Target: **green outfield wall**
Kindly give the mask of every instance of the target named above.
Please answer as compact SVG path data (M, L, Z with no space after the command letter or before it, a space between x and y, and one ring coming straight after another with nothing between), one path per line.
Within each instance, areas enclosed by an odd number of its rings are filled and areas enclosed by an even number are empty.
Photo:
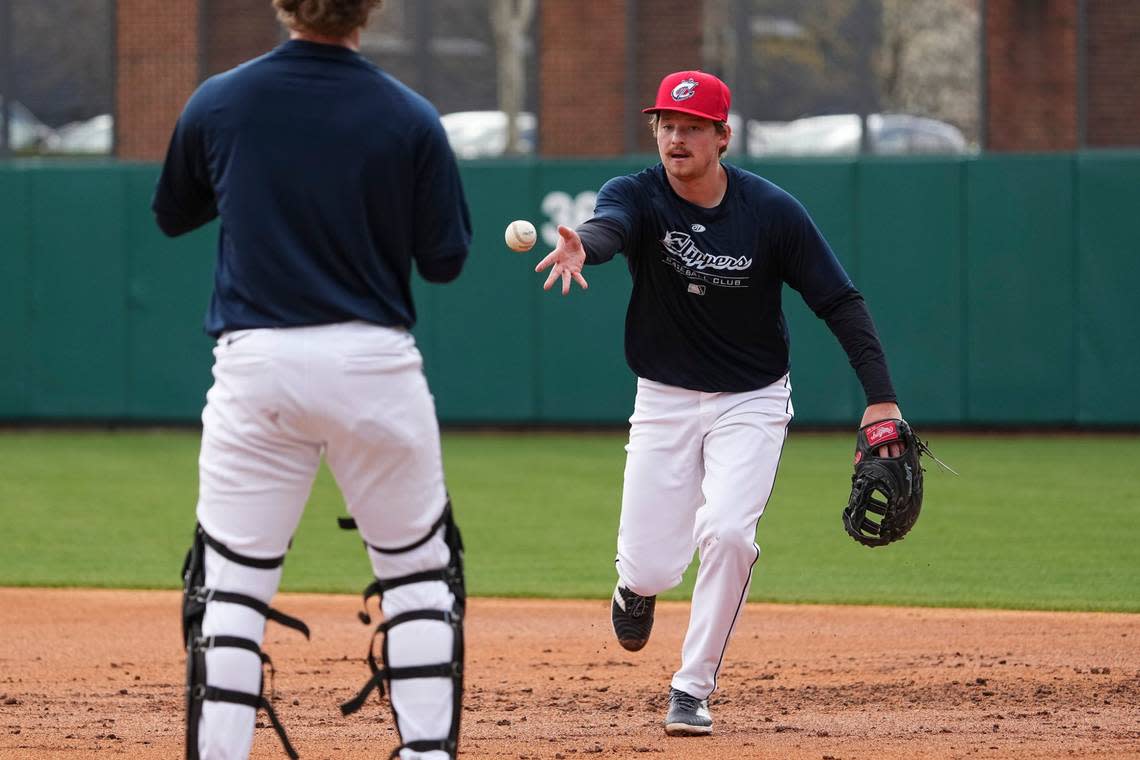
M887 353L905 414L922 424L1135 426L1140 423L1140 332L1133 305L1140 294L1140 152L1090 152L1077 154L753 162L744 165L791 191L807 206L871 306ZM172 241L154 227L148 204L158 170L153 164L0 164L0 421L195 421L210 382L211 341L200 329L211 286L216 225ZM460 280L442 287L415 282L419 321L416 331L441 418L446 423L560 424L624 423L630 412L635 380L623 361L622 338L630 276L621 259L586 272L591 288L566 297L544 292L533 266L551 241L556 223L576 223L590 214L596 189L609 177L639 169L652 159L612 161L496 161L465 163L462 170L476 232L470 260ZM864 407L861 392L836 341L793 291L784 291L791 333L793 398L798 423L851 425ZM515 254L504 247L502 230L514 218L531 218L541 230L536 253Z

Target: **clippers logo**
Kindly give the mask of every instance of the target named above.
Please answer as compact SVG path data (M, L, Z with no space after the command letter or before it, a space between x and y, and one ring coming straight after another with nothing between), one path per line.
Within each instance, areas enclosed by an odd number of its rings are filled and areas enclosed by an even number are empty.
M738 256L711 254L704 252L697 247L688 233L676 231L667 231L661 241L665 254L662 261L688 281L687 289L690 294L705 295L705 286L736 288L748 287L750 276L739 273L749 270L753 263L753 259L747 256ZM693 287L699 287L701 291L695 291Z
M688 78L676 85L671 92L671 96L674 101L679 102L686 100L694 96L696 87L699 85L694 79Z
M880 443L898 439L898 434L895 422L887 421L868 427L865 433L869 445L874 446Z
M668 252L688 267L699 270L709 269L733 271L748 270L752 265L752 259L745 256L716 255L703 252L694 244L690 235L681 232L671 231L665 234L662 242Z

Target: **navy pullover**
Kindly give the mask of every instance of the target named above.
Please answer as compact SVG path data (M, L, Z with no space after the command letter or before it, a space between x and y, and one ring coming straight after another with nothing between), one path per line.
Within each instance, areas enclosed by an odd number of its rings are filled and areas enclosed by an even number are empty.
M359 320L387 326L412 327L416 317L409 284L413 260L424 279L445 283L458 275L466 257L472 229L456 163L437 113L428 101L350 49L292 39L269 53L205 81L191 97L177 123L152 203L159 227L171 237L187 232L221 216L213 289L204 329L211 335L242 328L301 326Z
M781 188L747 171L725 164L729 186L720 205L706 209L680 198L670 187L662 164L635 174L611 179L600 189L593 218L578 228L590 265L604 262L623 251L634 281L625 326L626 360L639 377L689 389L710 392L743 392L767 386L789 371L789 336L781 305L782 286L785 282L800 293L809 307L829 325L846 351L871 403L896 400L883 353L864 301L802 205Z

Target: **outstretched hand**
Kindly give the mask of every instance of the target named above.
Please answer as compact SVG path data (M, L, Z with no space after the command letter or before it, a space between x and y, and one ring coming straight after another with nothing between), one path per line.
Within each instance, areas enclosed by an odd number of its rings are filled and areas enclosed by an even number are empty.
M548 268L552 269L543 286L543 290L549 290L556 281L561 278L563 295L569 294L571 279L583 289L587 289L588 285L581 272L586 260L586 255L579 236L573 229L559 224L558 230L559 239L555 249L537 264L535 272L541 272Z

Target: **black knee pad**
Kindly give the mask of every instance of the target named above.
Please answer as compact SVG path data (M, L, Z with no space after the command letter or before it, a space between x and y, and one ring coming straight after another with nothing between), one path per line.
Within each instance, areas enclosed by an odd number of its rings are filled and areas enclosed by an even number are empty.
M367 661L372 675L356 697L341 705L342 714L348 715L359 710L374 689L381 698L385 693L385 683L395 679L426 678L451 678L453 683L452 723L447 738L404 742L393 751L389 758L396 758L401 750L408 749L419 752L442 750L454 758L457 754L462 704L464 650L463 618L465 613L466 596L462 538L454 520L449 499L441 516L423 538L405 546L389 548L365 544L378 553L393 554L408 552L424 544L442 529L444 540L451 553L447 566L434 570L423 571L394 578L377 578L363 591L364 611L358 614L365 625L372 623L366 607L371 596L381 597L387 590L403 585L428 581L441 581L447 584L455 600L452 610L424 609L405 612L378 624L371 637ZM413 620L436 620L448 623L453 628L453 649L451 662L409 667L388 667L388 631L393 627ZM384 635L379 662L375 650L376 637ZM399 721L394 703L390 704L395 724L399 732ZM354 528L355 522L341 519L341 527Z
M268 619L298 631L309 637L309 629L302 621L279 612L253 596L205 587L205 557L207 545L229 560L257 569L273 569L283 564L284 556L267 559L249 558L232 551L210 536L198 524L193 544L184 562L182 573L184 584L182 624L183 642L186 648L187 673L186 678L186 760L198 760L198 728L204 700L230 702L265 710L288 756L294 760L298 758L269 700L263 695L264 677L257 695L209 686L206 675L206 649L218 647L240 648L257 654L264 665L269 665L272 678L273 668L271 660L254 641L243 637L220 635L202 637L202 624L207 604L213 601L238 604L251 608Z

